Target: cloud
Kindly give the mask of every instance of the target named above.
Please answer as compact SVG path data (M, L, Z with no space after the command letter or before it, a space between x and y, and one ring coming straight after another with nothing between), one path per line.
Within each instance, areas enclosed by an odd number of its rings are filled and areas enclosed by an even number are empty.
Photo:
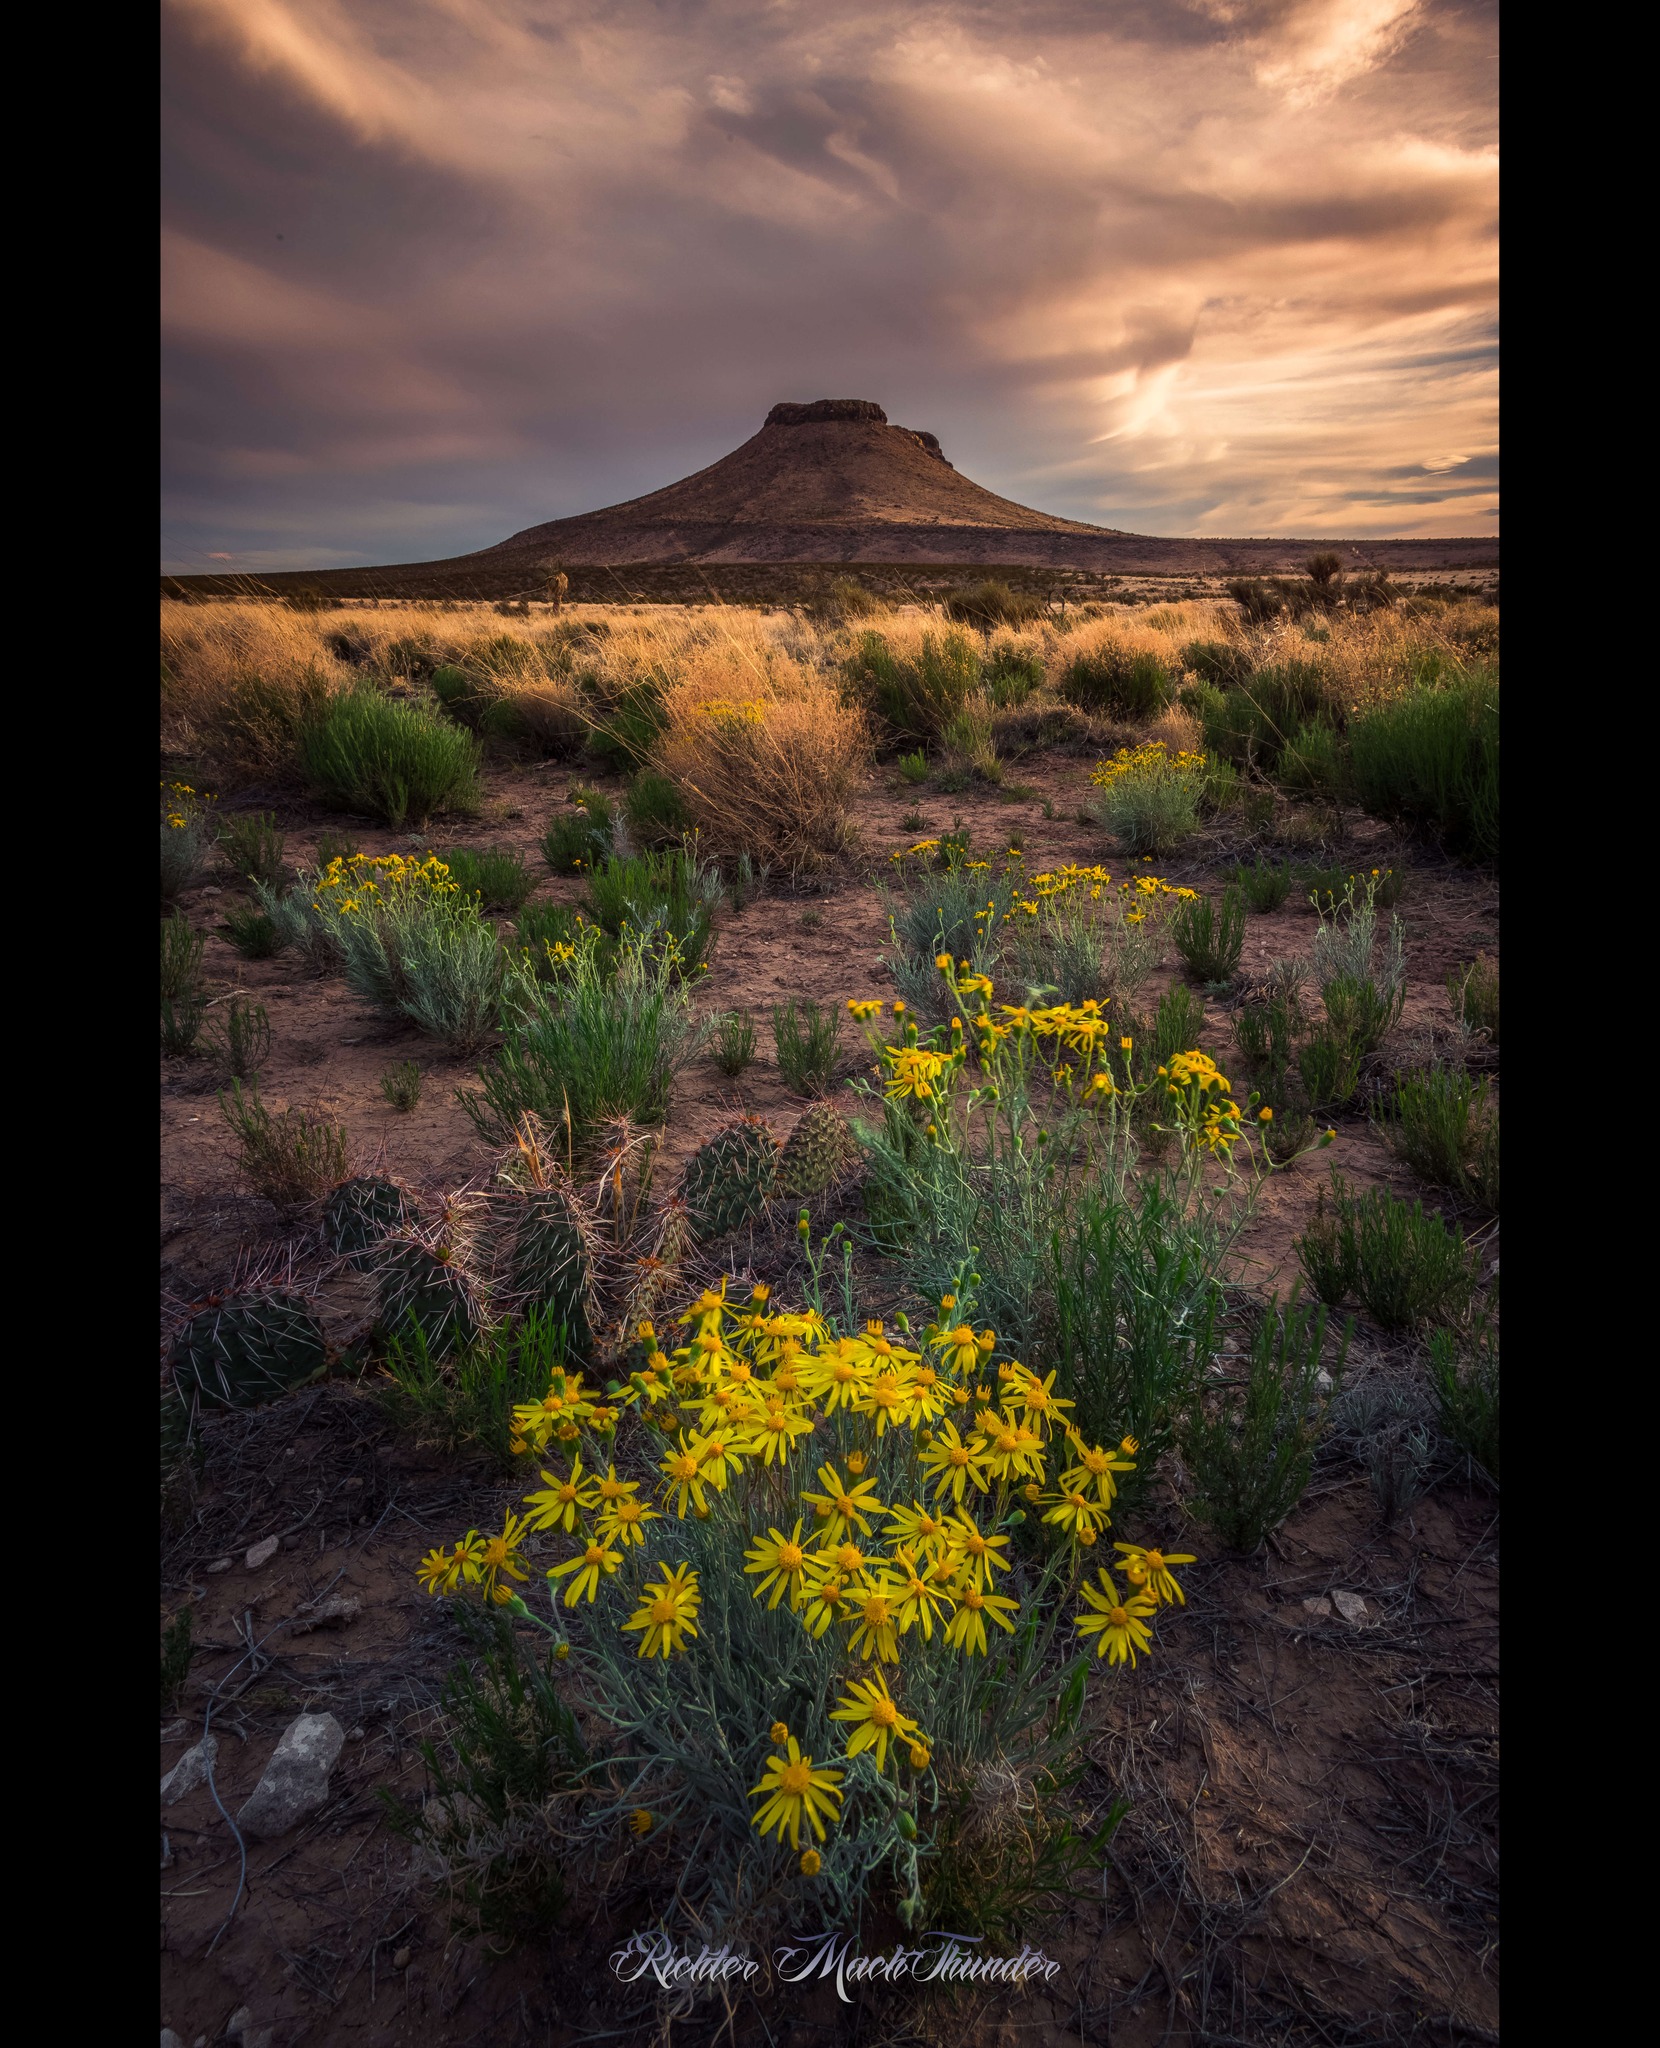
M1494 446L1492 20L1478 0L949 0L905 14L869 1L658 0L170 0L166 278L169 528L180 566L215 552L356 561L482 546L525 524L633 496L715 459L754 430L774 399L856 394L938 434L964 473L1007 495L1110 525L1186 531L1485 531L1494 499L1462 482Z

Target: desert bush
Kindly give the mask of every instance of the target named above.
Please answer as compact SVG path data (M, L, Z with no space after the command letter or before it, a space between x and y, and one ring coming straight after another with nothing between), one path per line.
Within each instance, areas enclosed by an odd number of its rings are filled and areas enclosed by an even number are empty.
M679 848L669 852L649 852L624 858L610 857L594 867L589 876L589 910L602 931L617 939L629 930L641 934L647 943L669 947L678 971L689 977L704 968L714 939L710 899L719 892L719 880L700 868L693 855Z
M1284 607L1284 600L1272 583L1256 578L1238 578L1230 581L1226 586L1226 594L1241 606L1248 621L1254 624L1264 623L1278 615Z
M1340 803L1348 790L1347 756L1340 737L1331 727L1319 723L1299 727L1280 753L1276 771L1278 781L1287 791Z
M1170 920L1170 934L1186 966L1201 982L1216 984L1231 981L1242 957L1246 919L1243 891L1230 883L1216 902L1205 896L1179 902Z
M358 685L334 695L300 730L299 759L307 780L323 800L342 808L378 817L393 828L420 827L437 811L468 812L478 808L478 753L477 740L413 704L386 697L373 687Z
M178 780L160 786L160 906L164 915L183 892L197 884L205 875L214 841L211 814L214 797L198 793L191 785Z
M183 605L164 602L161 614L163 735L167 745L182 755L207 761L228 786L292 777L299 733L351 674L324 645L316 622L267 605Z
M422 1076L418 1063L412 1059L391 1064L381 1077L382 1094L390 1106L399 1112L410 1113L419 1105L422 1089Z
M1421 1177L1496 1212L1499 1206L1499 1110L1488 1079L1474 1079L1462 1069L1440 1066L1397 1076L1380 1121L1388 1143Z
M1021 627L1047 615L1047 606L1032 594L1013 591L1005 581L987 578L978 584L948 593L943 602L946 616L955 622L972 625L988 633L998 625Z
M1404 928L1398 916L1391 915L1388 932L1380 947L1374 877L1351 878L1329 910L1320 908L1320 926L1313 941L1312 966L1332 1032L1363 1056L1373 1051L1401 1016L1406 992Z
M1447 988L1454 1016L1468 1032L1480 1034L1495 1048L1499 1045L1499 964L1484 953L1478 953L1474 962L1462 970L1456 970L1448 977Z
M1297 1070L1310 1106L1316 1113L1332 1113L1349 1105L1358 1091L1363 1053L1345 1033L1327 1024L1312 1032L1297 1053Z
M1179 1433L1182 1456L1195 1489L1192 1507L1232 1549L1252 1554L1285 1519L1305 1492L1330 1396L1341 1379L1350 1333L1346 1326L1329 1364L1325 1364L1327 1309L1301 1306L1294 1292L1283 1308L1275 1303L1260 1318L1252 1334L1242 1382L1222 1388L1211 1382L1192 1400Z
M992 703L999 710L1017 709L1044 685L1045 673L1043 661L1036 653L1006 643L993 647L984 665L983 682Z
M261 959L273 957L283 950L286 939L269 913L253 905L232 905L225 913L224 928L235 950L245 959Z
M910 753L902 754L898 757L896 765L903 781L912 786L919 785L928 779L929 765L925 752L919 748Z
M1336 1302L1352 1291L1378 1323L1391 1332L1423 1324L1457 1322L1468 1308L1475 1284L1475 1258L1461 1233L1415 1202L1409 1205L1379 1186L1357 1194L1334 1172L1329 1197L1323 1189L1312 1221L1294 1245L1308 1279L1325 1300Z
M270 919L275 933L277 952L293 947L301 953L312 973L323 973L338 965L339 955L334 938L332 922L325 919L316 901L317 875L308 874L281 891L261 883L254 884L254 895L259 912Z
M1154 651L1108 640L1071 655L1060 671L1057 687L1062 699L1088 712L1128 720L1151 718L1171 700L1174 685L1166 660Z
M1260 915L1279 909L1289 894L1294 874L1289 863L1273 861L1259 855L1250 865L1238 864L1229 874L1229 881L1241 890L1250 909Z
M569 793L570 808L554 814L541 842L543 856L551 870L557 874L584 872L611 855L615 844L616 822L612 803L602 792L576 784Z
M348 1150L344 1125L329 1117L292 1108L273 1112L262 1101L256 1086L245 1094L241 1081L233 1081L229 1095L218 1095L221 1112L239 1144L242 1170L256 1192L279 1207L290 1207L320 1197L348 1176Z
M941 843L949 858L944 868L927 868L907 876L902 896L884 895L890 919L890 967L902 997L926 1015L942 1018L950 1014L950 999L935 961L943 954L971 962L975 973L988 973L1000 955L1005 925L1024 890L1020 869L1007 864L996 877L968 863L966 844L955 850Z
M233 999L217 1017L211 1037L211 1047L228 1075L237 1080L256 1079L269 1055L271 1038L268 1016L264 1006Z
M1029 992L1053 991L1066 1003L1081 1004L1089 1000L1104 1001L1125 993L1122 978L1114 979L1110 954L1111 940L1100 885L1085 883L1038 895L1036 915L1021 917L1014 926L1013 961Z
M481 915L476 901L460 894L444 863L431 855L423 862L397 855L331 865L317 880L314 899L341 959L347 982L354 992L389 1015L403 1017L459 1054L477 1052L496 1031L506 961L493 926Z
M756 1054L757 1036L754 1022L747 1012L729 1011L718 1014L713 1023L714 1061L719 1070L729 1078L737 1079L752 1063Z
M607 948L598 930L588 926L548 981L521 984L506 1020L502 1045L480 1072L481 1088L459 1097L475 1128L491 1143L509 1143L527 1111L564 1138L573 1152L589 1147L604 1120L625 1116L648 1124L662 1121L674 1073L696 1052L703 1034L688 1018L688 992L671 948L653 947L635 930Z
M1443 1434L1496 1484L1499 1476L1500 1371L1498 1331L1491 1321L1478 1318L1472 1331L1462 1338L1446 1328L1430 1332L1428 1356L1429 1378L1436 1404L1438 1422Z
M574 677L551 674L500 679L480 721L482 731L491 737L526 740L544 756L562 760L576 756L590 739L591 727L583 695Z
M835 1079L840 1061L839 1010L834 1003L819 1004L809 999L792 999L772 1009L772 1028L779 1067L787 1086L798 1096L815 1097L825 1094Z
M867 630L844 665L845 680L869 699L886 733L895 741L929 742L937 739L967 697L981 685L981 662L972 642L961 631L922 634L918 647L908 653L900 651L890 635Z
M218 843L231 871L242 879L275 885L281 881L285 872L285 838L277 826L275 815L269 811L228 817L221 821Z
M513 946L516 962L540 981L556 980L586 933L596 949L596 966L604 973L615 967L616 941L590 925L580 909L544 900L525 905L516 921Z
M993 706L988 694L979 692L968 697L942 728L941 739L955 766L965 766L984 781L996 784L1003 780L1003 768L995 750Z
M1133 749L1121 748L1111 760L1101 762L1090 779L1101 792L1094 805L1098 823L1115 835L1131 853L1158 857L1171 852L1196 830L1206 762L1205 757L1182 751L1171 754L1162 742L1153 742Z
M1208 639L1189 642L1180 650L1183 668L1197 676L1201 682L1221 691L1238 687L1249 681L1253 666L1252 652L1245 640L1223 640Z
M1329 1422L1333 1438L1365 1469L1385 1528L1390 1528L1422 1496L1434 1474L1438 1451L1429 1405L1417 1388L1374 1381L1346 1389L1331 1403Z
M1274 768L1294 738L1322 725L1336 729L1341 713L1335 677L1327 667L1316 661L1293 660L1254 669L1250 676L1225 690L1202 687L1194 693L1193 709L1202 723L1206 749L1241 767Z
M536 884L536 876L519 854L502 848L455 848L439 856L460 896L489 911L516 912L526 902Z
M1406 820L1437 836L1453 852L1476 859L1497 861L1499 850L1499 691L1496 671L1476 668L1445 672L1351 720L1348 737L1354 783L1362 806L1376 815Z
M205 940L193 931L183 915L175 914L160 920L159 987L162 999L179 1000L196 994L199 986L201 963Z
M1267 989L1258 1000L1249 1000L1234 1014L1233 1027L1236 1042L1250 1063L1254 1074L1275 1093L1282 1087L1296 1053L1297 1042L1305 1024L1298 987L1294 984Z
M659 850L676 847L693 828L693 816L678 788L668 777L651 770L644 770L635 776L625 793L622 808L632 839L644 848Z

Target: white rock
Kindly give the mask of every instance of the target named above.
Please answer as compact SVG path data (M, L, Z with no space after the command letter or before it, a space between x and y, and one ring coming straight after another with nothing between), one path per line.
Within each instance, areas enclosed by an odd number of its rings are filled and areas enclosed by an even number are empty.
M235 2010L228 2021L225 2030L226 2038L234 2040L240 2039L252 2021L251 2008L244 2006Z
M1331 1598L1342 1618L1352 1626L1361 1626L1369 1619L1369 1612L1366 1601L1357 1594L1349 1591L1334 1589Z
M186 2048L181 2038L173 2029L164 2027L160 2032L160 2048Z
M1301 1604L1306 1612L1314 1616L1331 1619L1333 1610L1330 1602L1325 1595L1304 1598Z
M218 1738L210 1733L186 1752L160 1782L160 1804L165 1807L174 1803L207 1782L209 1767L218 1760Z
M236 1816L242 1832L256 1839L270 1839L289 1831L324 1804L329 1796L329 1776L346 1738L342 1725L333 1714L301 1714L286 1729L256 1788Z
M1317 1373L1316 1380L1318 1385L1323 1389L1330 1389L1333 1384L1332 1376L1322 1367Z
M228 1556L209 1563L205 1568L206 1572L212 1574L221 1573L230 1569L232 1561Z
M258 1570L270 1561L280 1547L280 1537L271 1536L252 1546L247 1550L244 1561L247 1569Z
M170 1722L160 1729L160 1739L164 1744L181 1738L187 1733L191 1724L185 1719L181 1717Z

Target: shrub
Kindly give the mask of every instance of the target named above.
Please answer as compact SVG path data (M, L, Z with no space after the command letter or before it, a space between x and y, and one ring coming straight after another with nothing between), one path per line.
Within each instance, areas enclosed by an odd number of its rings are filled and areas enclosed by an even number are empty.
M613 851L615 824L613 806L602 792L578 786L569 793L573 808L555 814L541 842L543 856L551 870L557 874L588 871Z
M551 981L524 986L507 1021L502 1045L480 1073L481 1090L462 1093L459 1099L478 1132L492 1143L509 1143L527 1111L565 1138L572 1151L588 1148L604 1120L624 1116L649 1124L662 1121L674 1072L696 1051L701 1035L687 1015L687 994L669 954L650 950L636 932L625 936L608 959L599 934L590 929Z
M1346 1390L1331 1404L1330 1419L1333 1434L1365 1469L1385 1528L1389 1528L1422 1496L1433 1474L1437 1449L1427 1404L1418 1389L1372 1382Z
M755 1057L757 1036L753 1020L746 1012L728 1011L720 1014L714 1021L714 1061L719 1070L729 1078L735 1079L747 1069Z
M1452 851L1470 858L1497 861L1499 852L1499 693L1496 673L1474 668L1433 684L1425 684L1354 719L1349 729L1353 778L1361 805L1378 816L1405 819L1434 834Z
M1322 591L1333 590L1342 581L1343 563L1341 557L1331 551L1321 551L1310 557L1304 565L1307 574L1312 582Z
M1454 1016L1466 1030L1483 1035L1495 1049L1499 1043L1499 970L1497 962L1481 952L1468 967L1448 975L1447 988Z
M514 1418L515 1406L542 1402L555 1376L568 1367L566 1331L544 1308L532 1306L515 1325L501 1324L442 1356L435 1355L420 1324L412 1318L387 1344L380 1398L394 1429L414 1443L447 1456L480 1456L503 1473L512 1469L520 1432Z
M1259 579L1232 579L1226 586L1226 594L1241 606L1250 622L1263 623L1277 615L1283 608L1283 598L1271 584Z
M383 1095L391 1107L400 1112L411 1112L419 1105L422 1089L422 1076L418 1063L412 1059L390 1065L381 1076L381 1087Z
M161 789L160 848L160 907L165 913L181 894L198 883L205 874L213 842L210 811L212 797L203 798L189 785L177 780Z
M910 785L918 785L928 780L929 766L926 754L919 747L916 751L898 756L897 766L903 781Z
M544 900L528 904L520 913L515 927L515 950L518 960L539 980L557 979L586 932L595 942L601 968L606 972L615 964L616 944L608 934L597 933L576 908Z
M160 1001L160 1042L163 1055L172 1058L187 1057L195 1051L206 1014L205 1002L198 994L176 998L162 997Z
M440 856L459 895L491 911L515 912L525 903L535 886L536 877L521 855L509 850L496 848L480 849L456 848Z
M1358 1272L1352 1205L1346 1188L1334 1171L1329 1207L1326 1188L1317 1189L1314 1210L1303 1232L1293 1239L1293 1248L1308 1284L1322 1303L1335 1309L1355 1290Z
M270 919L275 935L277 953L292 946L299 950L313 973L324 973L339 962L331 923L325 920L317 904L317 876L305 877L280 892L263 883L254 884L254 894L260 913Z
M1290 864L1266 859L1259 855L1251 865L1240 864L1231 871L1229 879L1242 893L1251 910L1259 914L1271 913L1281 907L1289 893L1293 876Z
M772 1010L772 1025L779 1067L787 1086L799 1096L816 1097L828 1092L839 1066L839 1011L834 1003L819 1004L809 999L792 999Z
M375 860L362 856L331 868L317 881L315 900L339 954L352 991L390 1015L403 1017L460 1054L478 1051L496 1031L505 960L493 926L482 917L475 901L457 892L444 865L434 855L422 862L396 855Z
M1229 885L1215 905L1207 896L1179 902L1169 924L1172 938L1186 966L1201 982L1216 984L1231 981L1239 966L1243 949L1245 926L1244 894L1237 886Z
M945 615L956 622L972 625L988 633L998 625L1021 626L1047 614L1047 606L1028 593L1014 591L1004 581L987 579L977 585L948 593L944 600Z
M1491 1323L1479 1322L1471 1337L1461 1344L1452 1332L1443 1329L1432 1332L1429 1341L1429 1374L1441 1430L1485 1474L1496 1483L1499 1478L1500 1367L1498 1333Z
M164 602L162 609L162 705L165 742L184 756L209 762L229 783L268 782L292 776L295 742L304 723L323 705L343 674L339 662L324 651L315 625L273 605L213 604L187 607Z
M1283 1309L1274 1304L1259 1320L1252 1336L1242 1384L1224 1388L1208 1387L1191 1403L1180 1433L1182 1456L1197 1490L1192 1506L1233 1550L1253 1553L1290 1513L1305 1492L1328 1401L1341 1377L1351 1330L1346 1326L1329 1368L1323 1367L1327 1320L1324 1306L1311 1310L1299 1304L1294 1293Z
M233 873L246 880L261 881L274 885L280 881L285 871L285 837L277 828L275 815L269 811L227 818L221 822L219 845Z
M693 826L692 816L677 786L668 777L651 770L643 770L631 781L623 800L623 811L632 837L642 846L653 849L676 847Z
M299 756L306 779L323 799L342 808L376 816L395 829L422 826L435 811L472 812L478 805L478 748L476 740L412 704L389 699L371 687L357 686L334 696L300 731Z
M1475 1259L1460 1230L1450 1229L1440 1216L1424 1214L1421 1202L1406 1203L1379 1186L1355 1195L1334 1171L1328 1211L1322 1198L1310 1227L1295 1244L1306 1273L1325 1299L1353 1291L1381 1327L1394 1332L1422 1324L1457 1322L1468 1307L1475 1284Z
M996 784L1003 780L1003 767L996 753L991 701L983 692L966 700L943 728L941 738L948 751L984 781Z
M245 1095L240 1081L233 1081L230 1094L218 1096L221 1111L240 1145L242 1169L256 1192L280 1208L318 1198L347 1177L349 1171L346 1134L342 1124L325 1116L289 1108L275 1113L262 1103L256 1086Z
M1383 1111L1382 1128L1391 1147L1423 1178L1497 1212L1499 1204L1498 1107L1487 1078L1475 1080L1462 1069L1439 1067L1397 1076L1393 1092Z
M213 1036L213 1047L228 1074L238 1080L255 1079L269 1055L271 1038L268 1016L263 1006L233 999L218 1019Z
M204 938L195 933L182 915L175 914L160 920L160 994L163 999L178 1000L195 995L198 989Z
M1336 801L1341 800L1348 786L1347 758L1338 735L1331 727L1321 724L1312 724L1299 727L1279 755L1277 774L1279 780L1289 791Z
M847 679L867 692L885 729L896 741L934 741L981 680L981 661L971 641L962 632L950 631L938 637L925 632L914 655L898 654L881 633L867 630L844 666Z
M602 930L617 939L628 929L639 933L649 943L668 948L680 973L689 977L706 963L714 936L711 907L704 876L688 853L679 849L669 852L650 852L625 858L611 857L595 866L589 877L589 909Z
M442 709L449 717L473 732L478 732L495 697L495 691L458 664L442 664L432 674L433 691Z
M1201 682L1217 690L1236 688L1248 681L1253 666L1251 652L1243 640L1200 640L1186 644L1180 652L1184 668L1198 676Z
M1325 667L1315 661L1291 661L1259 668L1228 691L1201 690L1194 700L1208 749L1239 766L1273 768L1295 736L1317 725L1335 726L1339 715L1335 680Z
M935 962L942 953L972 963L974 973L988 973L1000 954L1003 927L1023 889L1018 871L1007 868L997 878L970 868L962 858L953 858L949 866L909 877L903 896L887 899L894 944L890 965L902 998L926 1015L942 1018L950 1013L950 998Z
M1062 668L1057 687L1062 698L1088 712L1128 720L1151 718L1171 700L1172 680L1167 664L1154 652L1109 641L1072 655Z
M1374 1050L1402 1014L1406 992L1404 928L1398 916L1391 915L1388 934L1380 954L1375 901L1377 887L1370 876L1359 884L1351 877L1344 894L1328 911L1320 910L1321 924L1313 939L1312 964L1333 1034L1363 1056Z
M268 912L250 905L234 905L225 913L225 930L235 950L245 959L261 959L273 957L283 949L287 939Z
M1171 755L1162 742L1153 742L1134 749L1121 748L1112 760L1100 763L1090 780L1102 791L1096 802L1096 820L1136 855L1161 856L1174 850L1198 829L1198 804L1204 783L1205 756L1182 752Z
M1110 969L1108 927L1086 887L1070 887L1038 898L1037 916L1021 918L1015 927L1014 963L1028 990L1053 989L1065 1003L1108 999L1122 984L1115 984Z
M1235 1013L1233 1026L1236 1042L1251 1064L1254 1073L1276 1093L1283 1084L1295 1054L1297 1040L1305 1024L1296 985L1268 990L1261 1000L1249 1001Z
M1327 1025L1311 1034L1298 1053L1297 1067L1310 1107L1317 1112L1333 1112L1350 1104L1358 1090L1363 1052L1346 1034Z
M993 649L985 665L983 674L984 686L994 706L1001 710L1017 709L1041 687L1045 679L1044 663L1037 655L1006 644Z

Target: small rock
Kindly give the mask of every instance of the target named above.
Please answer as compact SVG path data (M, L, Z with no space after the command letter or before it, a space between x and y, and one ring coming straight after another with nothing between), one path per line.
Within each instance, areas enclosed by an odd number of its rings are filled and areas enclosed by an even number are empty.
M1305 1611L1314 1616L1330 1619L1333 1612L1331 1603L1324 1595L1305 1598L1301 1603Z
M182 1717L165 1724L160 1731L160 1739L164 1744L181 1738L189 1731L190 1723Z
M184 2048L184 2044L181 2038L173 2029L165 2027L160 2030L160 2048Z
M239 1828L256 1839L271 1839L289 1831L325 1803L329 1795L329 1776L346 1738L341 1724L333 1714L301 1714L292 1722L280 1740L257 1786L237 1816Z
M324 1601L311 1612L295 1620L291 1625L291 1634L303 1634L322 1627L341 1626L355 1619L362 1609L362 1600L354 1596L332 1596Z
M160 1780L160 1802L163 1807L169 1806L206 1783L210 1766L216 1762L218 1753L218 1738L210 1733L186 1752L172 1769Z
M235 2010L227 2022L225 2030L226 2039L239 2040L252 2021L251 2008L244 2006Z
M217 898L222 892L218 885L206 885L200 889L199 894L205 898Z
M211 1574L224 1572L230 1569L232 1561L228 1556L216 1560L210 1563L205 1567L205 1571Z
M1316 1379L1319 1386L1323 1389L1329 1390L1333 1385L1332 1376L1322 1367L1317 1373Z
M280 1537L273 1535L251 1546L246 1552L244 1562L247 1569L258 1570L268 1563L275 1555L280 1545Z
M394 1969L401 1971L407 1968L411 1960L411 1949L407 1946L403 1946L396 1951L392 1959Z
M1334 1589L1331 1599L1343 1619L1352 1626L1361 1626L1369 1619L1369 1612L1366 1601L1357 1594L1349 1591Z

